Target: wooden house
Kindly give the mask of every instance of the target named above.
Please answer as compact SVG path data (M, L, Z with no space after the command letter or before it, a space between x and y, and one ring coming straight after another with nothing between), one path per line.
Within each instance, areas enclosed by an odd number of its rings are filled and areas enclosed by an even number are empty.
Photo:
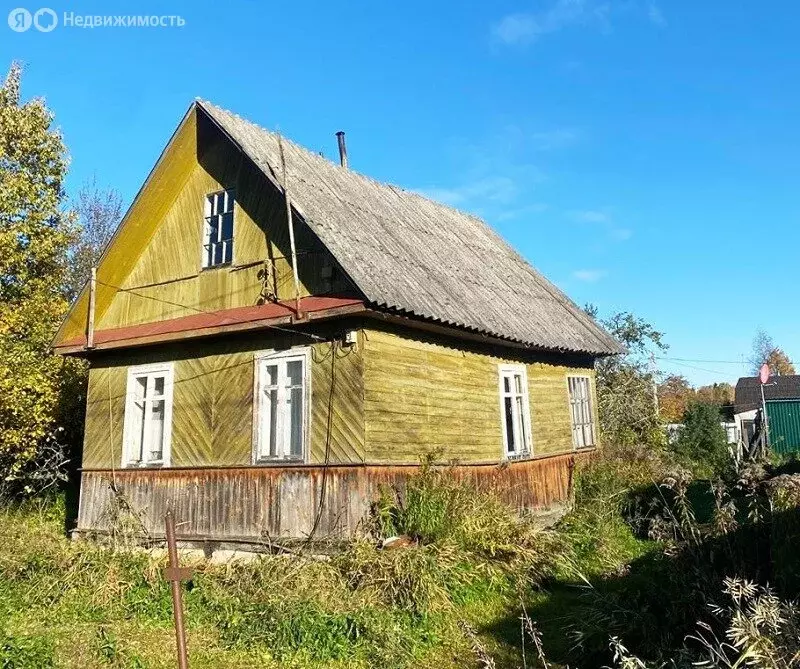
M143 533L161 536L165 510L173 509L184 541L258 543L269 537L342 537L356 533L381 485L402 485L428 451L457 464L456 474L494 488L520 509L547 505L567 498L575 456L597 447L594 361L620 351L618 343L479 219L404 190L369 179L209 103L193 102L109 243L93 280L79 297L53 342L56 352L87 357L90 367L77 532L109 532L120 500L141 519Z

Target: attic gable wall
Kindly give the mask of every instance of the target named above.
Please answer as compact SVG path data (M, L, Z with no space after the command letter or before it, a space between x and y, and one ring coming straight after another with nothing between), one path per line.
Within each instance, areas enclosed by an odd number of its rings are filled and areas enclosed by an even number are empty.
M264 300L291 299L294 293L284 198L273 185L201 112L193 111L177 135L182 140L165 156L157 197L150 192L152 185L148 183L129 213L98 271L98 303L95 321L97 329L110 329L257 304ZM202 270L201 252L205 195L223 189L235 190L234 256L232 265ZM335 270L333 258L301 220L295 216L295 231L302 296L353 292L343 276ZM72 337L83 333L86 308L71 317ZM130 234L129 226L140 228L139 234ZM322 275L326 266L332 274L332 279ZM187 132L193 132L193 140L185 136ZM111 268L113 262L125 267Z

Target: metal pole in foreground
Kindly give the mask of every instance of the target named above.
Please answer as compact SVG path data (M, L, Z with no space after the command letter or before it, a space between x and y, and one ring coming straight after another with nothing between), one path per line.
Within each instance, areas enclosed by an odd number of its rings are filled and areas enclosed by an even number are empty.
M188 669L188 660L182 601L181 580L191 577L191 569L179 567L176 541L175 536L175 524L173 514L169 510L165 517L166 533L169 561L169 567L164 570L164 577L171 582L177 650L178 669Z
M763 423L762 427L764 431L764 438L763 442L764 446L764 450L766 453L766 450L769 445L769 424L764 390L764 386L763 382L760 386L761 390L762 408L762 423Z

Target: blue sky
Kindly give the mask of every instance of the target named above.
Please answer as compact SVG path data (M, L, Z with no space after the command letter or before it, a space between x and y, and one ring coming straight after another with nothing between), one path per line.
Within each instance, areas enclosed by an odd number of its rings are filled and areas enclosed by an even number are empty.
M603 314L629 309L664 331L671 349L659 367L702 383L739 377L757 327L764 327L790 355L800 356L800 316L790 295L797 284L793 250L800 244L800 86L800 6L789 1L733 3L721 0L525 0L493 2L257 2L50 2L57 15L181 15L184 27L57 27L51 32L14 32L0 21L0 68L17 59L25 63L24 96L45 96L71 151L70 193L91 176L132 198L193 97L204 97L334 158L336 129L346 130L352 168L482 215L534 264L579 303L595 302ZM4 3L3 17L26 0Z

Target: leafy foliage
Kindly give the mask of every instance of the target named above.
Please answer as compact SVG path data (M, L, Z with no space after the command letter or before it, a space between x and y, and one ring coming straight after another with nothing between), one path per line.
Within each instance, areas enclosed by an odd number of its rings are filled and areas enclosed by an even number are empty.
M728 383L715 383L697 388L693 387L683 375L669 375L658 386L659 409L662 420L667 423L681 423L687 410L696 402L716 405L720 413L723 408L731 409L734 399L734 387Z
M29 636L5 634L0 633L0 666L4 669L46 669L56 666L52 642L44 635Z
M720 423L720 411L717 405L708 403L694 402L687 408L683 420L683 427L672 447L683 463L693 468L697 474L711 477L723 474L732 467L732 459L728 448L726 434Z
M454 546L459 550L484 559L498 560L509 566L524 564L530 571L540 568L559 551L550 535L542 532L527 518L514 513L490 490L477 491L472 483L458 478L451 467L439 467L432 465L435 456L431 455L423 461L421 472L410 479L405 489L386 492L377 506L376 517L379 521L378 532L383 536L406 534L423 544L434 544Z
M733 386L729 383L723 382L719 382L697 388L696 395L698 401L717 404L723 407L728 407L732 406L734 402L735 390Z
M658 396L660 416L667 423L678 423L682 421L687 408L696 396L696 392L687 379L681 375L669 375L658 385Z
M597 389L599 421L604 443L623 445L646 444L661 445L663 440L656 398L656 374L650 363L649 357L667 349L662 333L656 330L647 321L627 312L621 312L601 321L602 325L627 348L627 355L604 358L597 363ZM593 317L597 316L596 308L589 306L586 311Z
M74 235L73 219L60 210L67 159L60 133L52 128L53 116L42 100L35 99L22 104L20 98L21 70L15 63L0 90L0 245L4 249L0 261L0 346L4 353L0 365L0 467L6 480L24 482L44 447L52 448L62 442L62 436L55 426L63 408L62 391L80 371L80 364L59 359L49 353L49 345L55 329L67 306L63 289L67 260L66 251Z

